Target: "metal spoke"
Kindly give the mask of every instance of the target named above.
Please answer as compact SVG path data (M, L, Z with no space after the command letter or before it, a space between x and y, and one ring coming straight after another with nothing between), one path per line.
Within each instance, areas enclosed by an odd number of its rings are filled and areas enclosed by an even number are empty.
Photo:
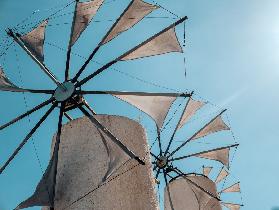
M53 102L54 101L56 100L54 98L50 98L50 99L38 105L32 109L23 114L19 116L7 123L1 126L0 125L0 130L2 130L7 127L24 118L34 112L37 111L47 105Z
M15 157L18 153L31 137L39 127L45 120L57 105L57 103L54 103L51 107L43 116L33 128L27 135L24 139L16 149L6 162L0 169L0 174L2 174L5 169L9 164Z
M188 93L168 93L150 92L138 92L120 91L91 91L81 90L80 93L84 95L85 94L97 94L95 95L102 94L120 95L130 95L147 96L160 96L177 97L189 97L192 95Z
M77 7L79 0L76 0L75 9L72 21L71 31L70 36L68 47L66 60L65 77L65 81L68 81L69 79L69 72L70 64L71 56L72 46L72 42L71 44L74 28L75 22L77 11Z
M239 146L239 144L236 144L232 145L224 147L216 148L211 150L203 151L201 152L188 155L175 158L169 159L169 161L173 161L185 159L191 157L198 155L204 154L210 152L216 151L228 148L237 147Z
M53 195L54 201L55 199L55 195L56 183L57 169L59 158L58 159L60 143L61 139L62 124L62 120L64 112L65 107L65 103L62 103L60 109L60 111L58 123L58 128L56 138L55 146L54 151L55 151L53 159L58 160L54 162L54 180Z
M106 128L93 116L81 106L77 107L83 112L85 116L87 116L94 125L101 130L116 144L128 155L132 158L138 161L140 164L145 165L145 163L142 159L137 156L128 148L116 137Z
M174 139L174 137L181 121L183 117L185 111L191 99L190 96L189 98L182 113L178 122L175 129L174 130L170 140L168 144L167 148L164 153L165 156L169 151L171 145ZM192 91L191 96L193 93Z
M74 119L66 112L64 112L65 117L69 120L72 121Z
M224 110L219 114L215 117L209 122L200 129L193 135L187 140L184 142L178 147L168 155L168 158L172 156L187 144L193 139L195 138L197 134L205 128L211 123L218 117L223 114L226 110L226 109Z
M182 23L183 22L188 18L185 16L173 24L172 24L168 27L164 29L158 33L148 39L130 50L123 54L117 58L106 64L102 67L100 68L92 74L84 78L84 79L77 83L77 87L79 87L87 82L110 67L111 66L119 61L123 58L139 48L152 40L161 34L167 31L173 27L177 25Z
M171 197L171 193L170 192L168 183L167 178L167 174L165 170L163 170L164 178L166 186L169 199L169 203L170 203L171 210L175 210L174 209Z
M17 89L9 89L11 90L7 89L5 90L1 89L0 91L15 92L20 92L18 93L27 92L33 93L48 94L54 94L55 91L53 90L42 90L26 89L21 88Z

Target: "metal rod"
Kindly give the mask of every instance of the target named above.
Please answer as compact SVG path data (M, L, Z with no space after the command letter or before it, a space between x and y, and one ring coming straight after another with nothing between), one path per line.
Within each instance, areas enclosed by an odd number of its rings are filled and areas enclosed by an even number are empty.
M172 143L177 130L179 126L184 114L191 99L190 96L184 108L182 113L176 126L174 130L170 140L167 147L166 152L165 150L164 155L166 155L169 151L170 147ZM193 93L192 91L191 96Z
M158 126L156 125L157 130L158 142L160 155L161 157L163 153L161 139L160 130Z
M9 158L5 163L0 169L0 174L2 174L5 169L9 164L15 157L18 153L31 137L35 132L38 128L45 120L57 105L57 102L55 102L51 107L43 116L33 128L27 135L24 139L20 144Z
M20 88L18 89L13 89L15 90L11 89L3 89L5 90L1 89L0 91L16 92L21 92L19 93L26 92L34 93L47 94L54 94L55 91L53 90L42 90L26 89Z
M74 119L66 112L64 112L65 117L69 120L72 121Z
M7 123L1 126L0 125L0 130L2 130L7 127L24 118L32 113L36 111L53 102L54 101L56 100L54 98L50 98L50 99L38 105L32 109L23 114L19 116Z
M102 72L107 69L111 66L119 61L123 58L139 48L152 40L161 34L167 31L171 28L176 26L176 25L180 24L188 18L185 16L176 22L172 24L168 27L164 29L160 32L156 34L140 44L128 51L112 61L108 63L102 67L100 68L92 74L84 78L84 79L77 83L76 87L79 87L93 78Z
M106 128L93 116L88 113L82 106L79 106L79 109L83 112L85 116L87 116L90 120L96 127L100 129L116 144L128 155L132 158L138 161L140 164L145 165L145 163L142 159L137 156L128 148L116 137Z
M42 63L38 60L34 54L27 48L19 36L19 34L14 34L12 30L10 29L8 29L8 35L12 37L26 53L36 62L43 71L57 86L62 87L62 85L57 79L53 73Z
M201 131L211 123L226 111L226 109L224 110L219 114L215 117L209 122L198 131L191 137L187 140L184 142L172 152L170 152L172 153L168 155L168 158L172 156L183 147L193 139L195 138L197 134Z
M65 81L69 80L69 73L70 63L71 57L72 45L71 41L72 43L72 39L74 28L75 22L77 11L77 7L79 0L76 0L75 9L72 21L71 31L70 36L68 47L66 62L65 77Z
M170 203L171 210L174 210L173 203L171 197L171 193L170 192L168 183L167 178L167 174L164 168L163 170L164 178L166 186L169 199L169 203Z
M130 95L147 96L161 96L178 97L189 97L192 95L188 93L169 93L151 92L140 92L122 91L93 91L81 90L80 93L84 95L85 94L97 94L95 95L102 94L120 95Z
M90 55L86 61L75 76L72 80L72 82L76 82L79 77L85 69L89 63L93 58L100 48L113 29L119 21L121 17L125 14L130 7L134 1L134 0L129 3L129 4L119 17L114 23L111 28L110 28L106 34L102 39L100 42Z
M96 115L96 113L90 106L84 98L83 103L88 110L91 110L89 111L93 114L91 115Z
M169 161L174 161L184 159L198 155L204 154L210 152L216 151L228 148L237 147L239 146L239 144L236 144L232 145L224 147L216 148L214 149L201 152L188 155L175 158L169 159Z
M65 103L62 103L60 109L60 111L58 123L58 130L57 132L55 146L54 151L57 151L54 154L54 159L58 160L54 162L54 177L53 192L53 199L55 200L56 185L57 177L57 170L59 158L59 151L61 138L62 124L62 120L64 112L65 107Z

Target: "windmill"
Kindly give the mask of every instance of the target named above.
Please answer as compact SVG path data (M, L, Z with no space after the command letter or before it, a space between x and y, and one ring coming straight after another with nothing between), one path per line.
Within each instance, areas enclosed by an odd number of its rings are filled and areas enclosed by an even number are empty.
M192 93L162 93L107 91L83 90L82 86L86 83L111 67L118 62L137 59L174 52L183 52L176 35L175 27L183 23L188 17L179 18L180 19L151 37L101 67L88 76L80 80L81 75L85 71L89 64L102 47L124 32L128 30L138 23L144 18L155 10L159 9L158 5L149 4L141 0L133 0L130 3L95 48L85 62L77 72L73 78L69 76L72 48L104 2L104 0L96 0L85 2L74 1L75 7L70 38L67 51L65 69L65 77L63 82L59 81L55 75L47 66L44 62L44 57L43 48L45 37L45 29L49 21L46 19L42 21L32 30L25 34L18 33L13 29L8 29L7 33L29 56L58 87L54 90L43 90L23 88L18 87L11 82L5 74L2 68L0 73L0 88L2 91L25 92L50 95L50 98L37 106L0 127L0 131L46 106L52 105L28 134L10 157L0 169L0 175L41 125L55 108L59 108L60 112L58 120L58 128L53 149L53 154L47 169L42 179L42 183L49 183L45 200L40 201L24 202L17 209L28 207L35 203L37 205L48 206L54 209L54 204L58 163L62 129L62 120L63 116L73 120L67 112L73 109L79 109L101 133L102 136L117 145L122 151L122 153L133 159L143 166L145 163L144 159L128 147L107 127L103 125L102 121L95 116L95 112L89 105L85 99L86 95L111 95L136 107L150 116L156 123L156 128L159 140L160 138L160 131L171 104L178 98L187 98L191 99ZM155 167L161 169L156 171L159 175L162 171L165 177L169 174L165 171L171 169L182 176L185 175L176 168L167 168L169 161L173 162L176 160L168 158L173 157L174 153L167 156L171 143L173 139L171 139L170 144L163 155L160 144L160 156L153 155L156 159ZM104 181L110 177L111 173L116 169L113 165L103 177ZM198 133L191 140L202 134ZM39 193L41 188L37 188ZM227 149L233 146L222 149Z
M236 148L240 145L236 143L231 145L219 147L211 149L206 149L186 155L179 155L179 150L180 151L191 143L204 138L214 133L230 130L230 127L223 121L222 116L226 110L223 110L213 117L192 135L185 140L179 142L179 144L172 147L176 136L176 133L186 125L190 120L206 103L201 101L195 100L191 97L187 97L185 105L169 140L165 141L161 137L162 129L157 129L158 134L154 143L158 142L157 154L152 153L153 161L156 182L159 186L163 182L165 186L164 198L164 206L165 210L182 210L187 206L191 209L215 210L222 209L221 205L232 210L241 209L239 208L243 205L238 203L226 202L221 199L220 195L224 193L232 193L230 192L240 193L240 186L239 182L235 183L228 187L217 192L217 185L228 177L229 173L228 171L230 160L230 150ZM206 159L217 162L223 165L223 166L214 182L208 177L213 167L203 167L203 173L187 173L180 169L178 162L191 158L197 158ZM168 121L165 117L165 126L171 122L173 118L173 115ZM165 148L163 142L167 142ZM157 177L161 177L162 181Z

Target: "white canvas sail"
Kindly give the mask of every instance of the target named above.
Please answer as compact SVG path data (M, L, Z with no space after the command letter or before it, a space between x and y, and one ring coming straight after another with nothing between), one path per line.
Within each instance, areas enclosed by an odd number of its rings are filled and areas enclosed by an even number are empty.
M75 14L72 31L71 35L70 44L71 46L75 44L75 43L78 39L82 33L84 31L91 21L96 14L98 10L101 6L103 4L104 0L91 0L93 1L83 2L77 2L77 4Z
M20 37L21 40L34 56L42 63L44 62L44 54L43 50L45 37L45 30L48 23L48 20L44 20L39 26L28 33L27 34Z
M158 8L157 6L147 3L141 0L133 0L127 9L122 15L111 29L107 35L102 43L103 44L104 44L110 41L116 37L123 32L131 28L136 24L142 20L145 16L149 14L153 11Z

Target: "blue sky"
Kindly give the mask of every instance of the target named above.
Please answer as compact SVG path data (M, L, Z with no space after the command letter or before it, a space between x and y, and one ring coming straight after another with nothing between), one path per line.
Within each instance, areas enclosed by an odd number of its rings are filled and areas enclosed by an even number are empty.
M278 117L279 97L277 93L278 83L279 25L278 10L279 2L275 0L262 1L258 0L235 1L201 0L158 0L157 2L180 16L188 15L189 19L186 24L186 33L187 41L185 51L187 63L187 79L184 78L183 55L174 54L116 64L115 68L134 76L180 91L195 90L195 98L208 100L219 107L208 105L203 113L209 117L222 108L228 108L227 114L236 140L241 144L234 158L231 169L234 178L241 181L244 210L266 210L279 205L278 195L279 183L277 174L279 173L278 162ZM47 121L0 178L0 210L10 210L32 193L48 161L51 136L56 131L57 110ZM47 16L68 1L59 1L27 0L23 1L7 0L0 0L0 44L7 39L4 30L8 27L13 27L27 17L26 23L33 23ZM40 70L18 47L12 46L7 52L7 56L1 56L0 62L6 70L7 75L18 85L33 88L56 88ZM171 23L172 19L148 19L104 47L95 60L103 64ZM164 92L169 90L142 83L125 76L111 69L98 77L87 85L87 89L101 89L156 91ZM0 93L1 101L0 124L5 122L44 100L39 95ZM43 113L44 109L28 118L15 125L0 133L0 164L4 161ZM73 50L86 57L109 27L112 22L104 21L100 23L92 22ZM137 119L140 113L107 96L101 97L89 97L88 100L98 113L120 114ZM50 21L51 26L47 28L47 42L66 48L68 41L69 25L60 23L69 23L72 15L66 15ZM63 75L65 53L49 45L45 45L45 59L47 64L60 79ZM104 5L96 16L95 20L115 19L130 1L126 0L117 0L112 3ZM222 133L217 137L218 145L227 145L235 141L230 136ZM83 62L81 58L73 57L72 69L78 68ZM142 122L149 131L154 127L151 120L145 117ZM183 25L176 28L180 41L183 42ZM83 76L97 68L98 64L92 62ZM173 17L162 9L152 15ZM23 33L28 31L29 27L18 30ZM36 149L41 165L39 165L34 149ZM3 43L0 47L1 53L5 47ZM194 162L189 165L196 170ZM188 170L187 165L182 165L183 169ZM183 138L184 132L177 137ZM32 12L40 10L31 16ZM194 149L199 145L192 145ZM79 115L73 112L74 117Z

